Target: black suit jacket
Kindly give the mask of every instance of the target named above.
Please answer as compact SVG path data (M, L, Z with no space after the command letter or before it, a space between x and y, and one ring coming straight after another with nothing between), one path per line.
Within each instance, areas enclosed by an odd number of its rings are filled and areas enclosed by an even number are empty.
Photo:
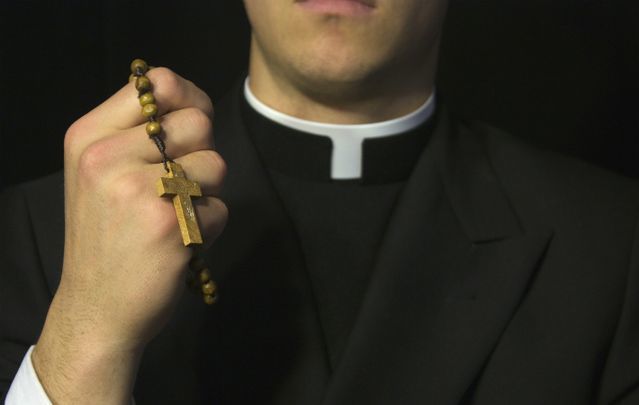
M639 246L635 232L639 210L637 184L573 160L532 148L492 128L460 122L440 107L434 134L401 195L390 220L359 315L340 363L331 371L311 287L297 235L262 166L240 118L238 93L216 107L216 145L229 166L223 198L231 211L228 226L208 254L221 290L219 304L206 308L198 296L185 294L167 328L147 347L134 392L138 404L255 403L344 405L349 404L639 404ZM27 347L35 342L61 275L63 243L63 186L60 174L6 191L3 197L0 287L0 390L5 392Z

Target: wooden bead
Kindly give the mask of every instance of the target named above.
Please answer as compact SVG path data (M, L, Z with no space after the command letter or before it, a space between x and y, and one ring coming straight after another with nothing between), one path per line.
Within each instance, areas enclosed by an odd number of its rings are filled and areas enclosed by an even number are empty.
M136 78L135 86L136 88L139 92L146 92L150 90L151 88L151 83L149 79L145 76L140 76Z
M152 122L147 123L146 127L146 131L149 136L159 135L162 129L160 124L156 121Z
M216 288L216 286L214 282L210 280L209 281L202 285L202 290L203 294L207 295L211 295L215 294Z
M213 305L217 300L217 296L211 295L204 295L203 298L204 302L208 305Z
M146 92L139 97L139 102L141 106L146 106L144 105L155 103L155 99L152 93L150 92Z
M211 273L209 269L207 268L205 268L201 270L199 274L199 279L202 284L204 284L211 280Z
M135 74L138 70L139 69L143 74L147 72L148 70L148 66L146 62L144 60L140 59L134 59L130 65L131 73Z
M158 112L158 108L156 104L155 104L149 103L151 104L147 104L142 107L142 115L148 118L148 117L152 117L156 116Z

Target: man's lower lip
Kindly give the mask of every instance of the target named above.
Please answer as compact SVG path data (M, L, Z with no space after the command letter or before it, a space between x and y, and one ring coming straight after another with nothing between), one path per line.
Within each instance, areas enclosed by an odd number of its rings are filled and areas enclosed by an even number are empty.
M370 14L374 8L359 1L353 0L303 0L296 3L303 8L310 11L323 14L329 14L351 16L360 16Z

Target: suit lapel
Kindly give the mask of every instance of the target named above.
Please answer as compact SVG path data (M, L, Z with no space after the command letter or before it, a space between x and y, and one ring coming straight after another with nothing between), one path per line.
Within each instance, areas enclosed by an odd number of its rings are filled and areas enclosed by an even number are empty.
M544 230L522 229L475 135L462 128L452 127L445 112L441 112L433 139L420 160L397 205L382 246L376 268L347 348L327 391L323 403L332 405L362 403L420 403L455 404L461 401L480 371L523 297L548 243L550 233Z

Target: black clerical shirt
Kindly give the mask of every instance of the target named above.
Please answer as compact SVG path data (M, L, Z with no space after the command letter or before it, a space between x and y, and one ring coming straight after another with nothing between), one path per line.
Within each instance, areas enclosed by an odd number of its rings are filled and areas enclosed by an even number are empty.
M244 101L242 111L250 135L300 239L332 367L334 369L340 358L358 313L387 224L392 215L395 202L430 136L432 118L415 129L401 134L378 138L366 139L363 144L362 178L352 180L331 180L331 161L332 143L329 137L308 134L286 127L263 116Z

